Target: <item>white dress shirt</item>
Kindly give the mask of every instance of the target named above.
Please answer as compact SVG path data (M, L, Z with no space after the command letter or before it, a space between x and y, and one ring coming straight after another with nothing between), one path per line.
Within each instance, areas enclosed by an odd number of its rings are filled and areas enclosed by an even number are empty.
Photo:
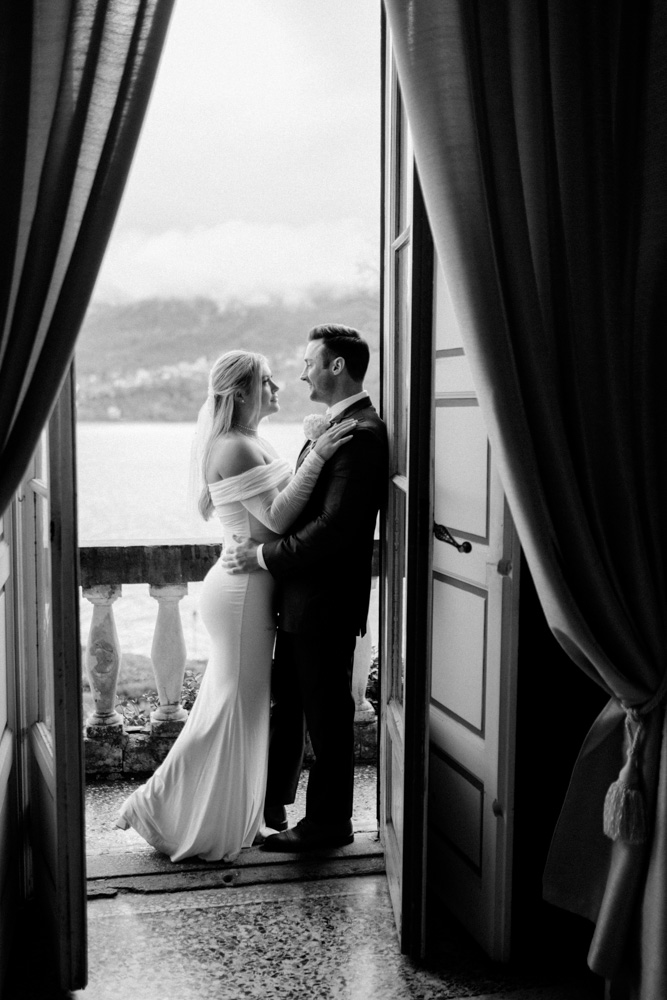
M365 390L363 390L358 393L339 401L331 406L325 411L330 420L334 420L340 413L357 402L369 396L369 393Z

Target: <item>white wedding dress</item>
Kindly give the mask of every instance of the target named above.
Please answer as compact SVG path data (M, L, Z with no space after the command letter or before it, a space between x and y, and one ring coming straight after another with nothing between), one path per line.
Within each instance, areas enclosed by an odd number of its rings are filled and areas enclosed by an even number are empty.
M230 575L218 562L205 577L200 600L201 617L211 637L210 655L197 698L181 733L167 756L148 782L133 792L122 805L117 825L133 827L148 843L175 861L194 856L210 861L234 859L243 847L251 846L262 825L268 753L271 666L274 643L273 579L267 571ZM209 486L216 513L221 523L225 543L231 542L234 534L264 542L284 533L306 503L324 461L312 450L295 476L267 442L258 439L268 463Z

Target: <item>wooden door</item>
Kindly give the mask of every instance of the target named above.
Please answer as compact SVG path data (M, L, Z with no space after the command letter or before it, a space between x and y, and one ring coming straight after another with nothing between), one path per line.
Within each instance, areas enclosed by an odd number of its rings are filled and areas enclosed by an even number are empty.
M13 936L19 885L18 873L20 869L18 840L15 820L16 804L16 768L13 675L13 642L12 613L13 609L11 567L11 508L0 520L0 955L9 955ZM0 965L0 995L3 989L3 977L7 970Z
M380 830L385 851L387 875L402 950L415 957L423 955L425 924L425 850L428 684L428 606L430 535L430 358L432 259L421 195L413 164L410 135L391 58L385 62L387 76L383 109L386 157L384 199L384 270L382 360L383 411L390 437L390 474L387 510L382 533L381 665Z
M519 543L493 460L448 289L446 276L434 256L428 220L421 196L407 121L387 36L383 74L384 166L383 191L383 406L392 448L388 506L383 538L382 663L380 818L392 901L404 951L419 956L425 941L425 883L436 915L439 905L454 913L493 959L509 959L517 655Z
M428 864L430 890L457 916L493 959L509 959L518 606L519 544L495 467L448 291L446 276L436 262L434 274L434 531L432 565L432 663L430 721L429 837ZM460 548L446 541L445 527Z
M26 873L26 894L34 898L54 952L44 960L55 963L58 982L62 989L79 989L86 984L86 892L84 832L84 785L80 653L78 621L78 557L74 476L74 437L73 376L70 372L21 491L17 529L17 580L21 582L22 598L18 610L19 662L19 699L23 728L27 735L22 761L21 808L30 825L29 867Z

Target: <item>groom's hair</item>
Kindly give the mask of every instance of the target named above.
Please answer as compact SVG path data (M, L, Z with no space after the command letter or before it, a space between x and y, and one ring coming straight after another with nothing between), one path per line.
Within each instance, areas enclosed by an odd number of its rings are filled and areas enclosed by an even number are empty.
M326 348L328 362L337 357L343 357L349 375L353 381L362 383L369 365L370 353L369 346L357 330L347 326L335 324L326 324L317 326L310 330L308 337L309 341L316 340L322 340Z

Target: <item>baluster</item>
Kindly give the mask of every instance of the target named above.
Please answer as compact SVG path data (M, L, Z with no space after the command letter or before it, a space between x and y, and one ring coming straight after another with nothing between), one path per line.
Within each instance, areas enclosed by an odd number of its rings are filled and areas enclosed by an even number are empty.
M374 721L376 717L373 706L366 696L369 676L372 659L372 637L369 625L364 636L357 636L354 655L352 681L352 691L355 701L355 722L363 722Z
M158 601L158 611L151 653L157 689L160 703L157 709L151 713L151 724L158 727L165 723L176 723L183 724L188 714L180 703L186 660L186 649L179 606L179 602L187 593L187 584L166 586L149 586L149 594Z
M95 704L95 710L86 721L87 726L123 727L123 718L115 709L117 683L121 657L120 646L113 613L113 604L122 594L122 585L97 585L83 589L83 596L94 606L86 651L86 667Z

